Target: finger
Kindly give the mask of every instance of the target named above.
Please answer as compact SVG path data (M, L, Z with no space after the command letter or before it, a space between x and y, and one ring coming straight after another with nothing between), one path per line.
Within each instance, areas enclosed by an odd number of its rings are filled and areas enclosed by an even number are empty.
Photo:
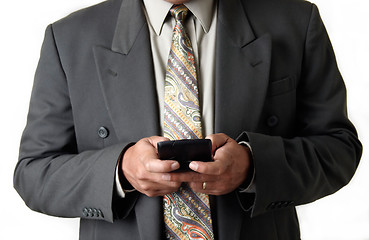
M164 174L163 173L162 178L164 181L183 182L196 182L211 181L215 181L219 179L219 176L211 175L200 174L192 171L187 171L189 172L171 173Z
M143 165L144 163L145 168L148 172L155 173L165 173L170 172L176 170L180 167L180 164L176 161L172 160L168 160L150 159L145 159Z
M174 193L172 192L177 192L180 186L180 185L172 188L168 188L164 189L165 188L153 190L146 193L143 193L146 195L150 197L163 196L167 194Z
M206 162L194 161L190 163L189 168L198 173L209 175L220 175L224 173L227 169L229 167L229 163L227 161L215 160L212 162Z
M146 192L151 191L160 191L167 192L167 193L175 191L180 187L182 183L180 182L176 182L158 181L139 181L138 184L139 188Z
M161 193L165 194L177 191L179 187L180 187L182 183L180 182L170 182L161 180L160 175L161 174L153 174L146 180L137 180L132 184L135 189L140 192L146 195L151 196L158 194L156 193Z
M188 186L195 192L207 194L212 195L221 195L229 192L230 191L225 191L224 192L223 187L219 186L217 182L213 182L212 181L208 182L194 182L188 183Z
M151 136L153 137L146 138L144 141L148 144L150 144L150 147L147 146L150 150L146 152L147 155L143 158L142 159L142 163L147 171L151 172L156 173L168 172L176 170L180 167L178 162L174 161L174 160L169 161L169 160L165 161L161 160L158 159L157 150L156 150L158 142L170 140L168 138L157 136Z
M216 150L221 147L231 138L226 135L221 133L217 134L213 134L206 137L206 139L210 139L212 143L212 150L213 156Z
M169 139L165 137L157 136L153 136L148 138L147 137L148 142L157 149L157 143L160 142L165 141L169 141Z
M194 192L205 193L209 194L211 187L211 183L213 182L207 181L209 182L204 181L202 182L189 182L188 185Z

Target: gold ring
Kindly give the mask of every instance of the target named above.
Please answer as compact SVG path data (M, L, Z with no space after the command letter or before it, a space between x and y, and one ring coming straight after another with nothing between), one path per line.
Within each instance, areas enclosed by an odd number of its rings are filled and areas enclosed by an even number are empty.
M203 190L206 190L206 182L203 182L202 187Z

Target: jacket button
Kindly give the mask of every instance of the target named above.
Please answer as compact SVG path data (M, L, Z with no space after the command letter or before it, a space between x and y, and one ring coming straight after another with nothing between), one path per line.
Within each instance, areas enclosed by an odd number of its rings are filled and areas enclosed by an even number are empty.
M94 217L93 212L91 208L88 208L88 215L89 217L93 217L93 215Z
M275 202L273 202L269 204L267 208L268 209L275 209L276 208L276 204L278 203Z
M282 202L277 202L275 207L277 208L281 208L282 206Z
M98 215L103 218L104 218L104 216L101 210L99 208L98 211Z
M274 127L278 124L279 120L277 116L274 115L270 116L267 120L267 125L270 127Z
M108 129L104 127L100 127L98 130L98 136L103 139L107 138L109 134L109 133Z
M95 207L93 210L93 215L96 217L100 217L100 215L97 209Z
M83 208L82 213L83 211L83 216L88 217L89 216L88 209L87 208Z

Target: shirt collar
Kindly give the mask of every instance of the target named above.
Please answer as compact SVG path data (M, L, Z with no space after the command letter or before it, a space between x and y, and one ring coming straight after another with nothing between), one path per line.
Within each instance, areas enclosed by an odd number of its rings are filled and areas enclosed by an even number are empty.
M164 0L143 0L147 15L148 19L154 30L157 35L161 35L161 30L167 15L169 11L173 4L170 3ZM215 0L192 0L184 4L192 13L200 23L205 33L209 31L213 17L214 12L214 8Z

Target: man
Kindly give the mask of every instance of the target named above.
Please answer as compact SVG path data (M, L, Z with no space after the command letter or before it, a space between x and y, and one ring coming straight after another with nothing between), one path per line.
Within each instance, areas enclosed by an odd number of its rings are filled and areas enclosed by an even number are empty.
M336 191L349 182L361 157L361 148L355 129L346 116L345 88L337 67L331 46L316 6L302 0L194 0L190 1L172 0L110 0L77 12L51 25L47 29L35 80L27 125L22 138L19 162L15 170L14 183L17 190L31 209L51 215L66 217L81 217L80 239L166 239L168 231L163 217L166 208L162 200L178 191L184 183L192 191L210 196L212 234L218 239L300 239L299 229L294 206L314 201ZM173 173L180 165L174 160L158 160L156 143L168 139L162 137L165 119L164 102L164 82L173 27L178 23L169 14L172 4L184 4L190 11L188 18L184 23L192 44L198 76L203 132L212 141L214 163L191 162L192 172Z

